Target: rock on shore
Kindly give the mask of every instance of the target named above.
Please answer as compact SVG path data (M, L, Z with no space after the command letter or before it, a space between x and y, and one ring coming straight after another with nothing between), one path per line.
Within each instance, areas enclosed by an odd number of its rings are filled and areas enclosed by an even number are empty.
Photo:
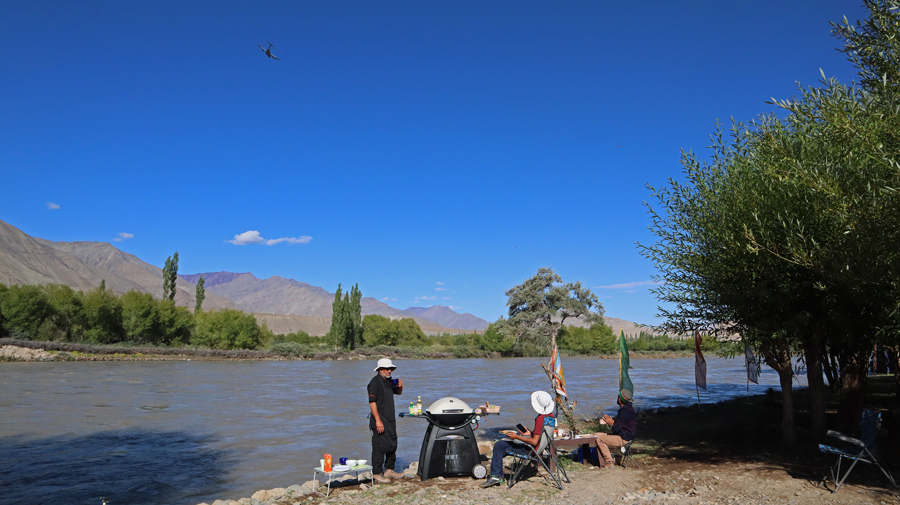
M42 349L31 349L9 345L0 346L0 359L4 359L12 361L54 361L56 356Z

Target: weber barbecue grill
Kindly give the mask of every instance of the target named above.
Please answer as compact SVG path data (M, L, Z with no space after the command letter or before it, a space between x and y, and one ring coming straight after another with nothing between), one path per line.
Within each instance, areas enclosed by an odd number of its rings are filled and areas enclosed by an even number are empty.
M477 478L485 477L487 470L481 463L477 442L472 428L480 418L476 412L463 401L452 397L445 397L434 402L423 414L428 422L419 458L418 475L422 481L439 476L458 476L471 475Z

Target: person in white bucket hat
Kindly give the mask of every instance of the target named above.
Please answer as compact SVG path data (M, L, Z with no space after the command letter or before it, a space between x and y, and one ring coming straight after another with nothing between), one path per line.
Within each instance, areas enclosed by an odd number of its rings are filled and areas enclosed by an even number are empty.
M377 373L368 384L367 388L370 411L370 419L369 423L372 436L372 454L373 478L376 482L389 483L391 478L402 478L403 474L395 471L396 453L398 443L396 427L394 396L402 394L403 380L392 381L391 376L392 372L396 367L389 358L383 358L378 361L374 371Z
M523 444L527 444L537 448L546 418L554 418L552 414L555 407L553 398L545 391L534 391L531 396L531 404L537 415L533 431L525 428L524 432L517 432L508 431L504 434L511 440L500 440L494 444L491 462L490 474L482 487L491 487L505 482L505 477L503 471L503 459L508 453L528 454L528 450Z

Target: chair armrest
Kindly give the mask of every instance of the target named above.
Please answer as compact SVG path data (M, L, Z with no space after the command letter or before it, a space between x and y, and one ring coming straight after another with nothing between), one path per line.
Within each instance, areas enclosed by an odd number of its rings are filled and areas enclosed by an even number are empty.
M864 447L865 445L861 440L847 436L839 432L831 430L828 430L827 435L837 438L843 441L857 446Z

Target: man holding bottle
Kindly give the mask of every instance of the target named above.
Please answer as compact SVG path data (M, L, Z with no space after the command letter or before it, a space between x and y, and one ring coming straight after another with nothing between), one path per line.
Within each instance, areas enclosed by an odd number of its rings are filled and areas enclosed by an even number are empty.
M391 478L403 478L403 474L394 470L396 460L397 438L394 399L394 395L402 395L403 380L391 379L392 372L396 367L389 358L383 358L378 361L375 371L377 374L370 382L367 387L370 411L370 429L372 433L372 456L373 478L376 482L389 483Z

